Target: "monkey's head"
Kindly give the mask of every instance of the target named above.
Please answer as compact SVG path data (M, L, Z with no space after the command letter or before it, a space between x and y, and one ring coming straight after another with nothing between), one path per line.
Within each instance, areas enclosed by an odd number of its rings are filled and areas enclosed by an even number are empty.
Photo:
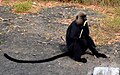
M77 25L81 25L87 20L86 15L86 13L84 12L78 12L76 15L75 22L76 20Z

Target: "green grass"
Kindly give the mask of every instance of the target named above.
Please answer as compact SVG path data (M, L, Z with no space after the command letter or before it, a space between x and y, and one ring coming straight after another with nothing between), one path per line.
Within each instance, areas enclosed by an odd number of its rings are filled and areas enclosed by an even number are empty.
M120 16L116 16L116 17L113 21L116 26L120 26Z
M30 1L26 1L22 2L16 3L13 5L13 9L16 10L14 11L18 13L25 12L31 9L32 7L32 2Z
M5 43L5 40L0 40L0 45Z
M114 10L117 16L118 14L120 17L120 7L115 7L115 10Z
M110 26L108 27L114 30L112 31L118 32L116 31L120 30L120 7L116 7L112 10L113 12L112 11L113 16L110 16L105 19L106 23L105 21L105 25Z
M108 20L107 22L109 23L105 24L108 25L114 32L118 32L116 31L120 30L120 16L115 16L114 19L110 20L112 21ZM109 21L110 22L108 22L108 21Z

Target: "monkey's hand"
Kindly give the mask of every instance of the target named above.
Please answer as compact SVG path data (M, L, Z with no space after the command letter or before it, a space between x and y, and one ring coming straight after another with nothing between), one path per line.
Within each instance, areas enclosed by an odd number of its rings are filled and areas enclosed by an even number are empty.
M104 54L102 53L98 53L94 55L98 58L101 57L103 58L107 58L108 57Z
M87 61L87 59L83 58L82 59L81 57L80 62L86 63Z

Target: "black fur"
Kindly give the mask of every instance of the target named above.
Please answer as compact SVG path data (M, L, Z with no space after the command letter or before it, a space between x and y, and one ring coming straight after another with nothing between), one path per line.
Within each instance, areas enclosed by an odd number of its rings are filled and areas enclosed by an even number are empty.
M73 21L69 27L68 26L66 37L66 41L68 50L71 52L74 59L74 60L79 61L83 58L81 58L82 53L83 55L88 48L98 59L100 57L107 58L107 56L101 53L98 53L97 49L96 51L96 46L93 41L91 37L89 35L89 30L87 22L85 26L83 26L83 22L81 25L77 25L76 21ZM80 34L80 33L83 28L83 32L81 38L79 38ZM71 45L72 43L72 47L68 47Z
M5 57L10 60L14 62L21 63L43 63L55 60L55 59L69 55L68 54L68 52L61 54L47 59L39 60L20 60L12 57L5 53L4 54Z

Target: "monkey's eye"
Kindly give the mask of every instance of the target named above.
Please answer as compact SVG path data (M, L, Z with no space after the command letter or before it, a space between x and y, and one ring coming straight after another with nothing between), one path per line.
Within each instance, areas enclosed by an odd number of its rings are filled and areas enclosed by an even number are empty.
M87 20L87 18L85 17L82 18L85 20Z
M78 16L76 16L76 19L78 19Z

